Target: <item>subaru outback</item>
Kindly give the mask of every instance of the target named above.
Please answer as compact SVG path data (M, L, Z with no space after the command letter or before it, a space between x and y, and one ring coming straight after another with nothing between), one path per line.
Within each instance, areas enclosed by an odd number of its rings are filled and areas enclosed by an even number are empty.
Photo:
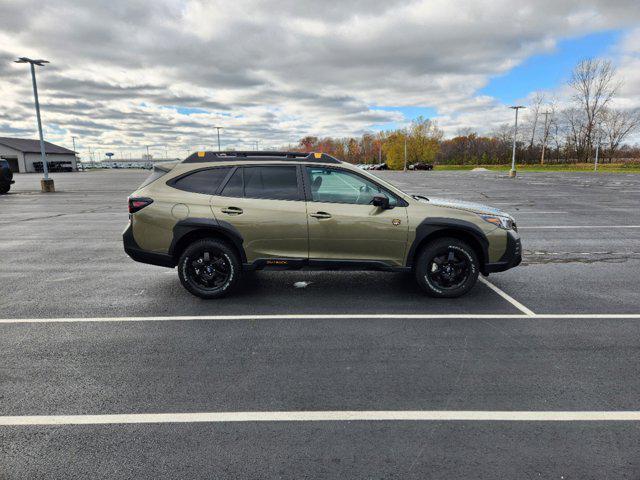
M181 283L190 293L203 298L218 298L231 292L247 270L313 268L326 270L357 269L412 273L420 287L433 297L458 297L471 290L480 274L504 271L521 263L521 244L514 219L503 211L474 203L449 201L408 194L375 176L323 153L273 152L196 152L182 161L157 164L150 176L128 199L129 223L123 234L124 250L135 261L177 269Z

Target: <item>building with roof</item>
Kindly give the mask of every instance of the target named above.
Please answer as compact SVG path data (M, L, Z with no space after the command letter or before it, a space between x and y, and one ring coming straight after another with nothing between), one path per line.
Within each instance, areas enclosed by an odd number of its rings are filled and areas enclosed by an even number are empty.
M39 140L3 137L0 137L0 158L7 160L12 170L12 171L21 173L28 172L40 172L43 170L42 165ZM61 171L73 171L77 170L77 157L74 151L45 141L45 149L49 170L50 172Z

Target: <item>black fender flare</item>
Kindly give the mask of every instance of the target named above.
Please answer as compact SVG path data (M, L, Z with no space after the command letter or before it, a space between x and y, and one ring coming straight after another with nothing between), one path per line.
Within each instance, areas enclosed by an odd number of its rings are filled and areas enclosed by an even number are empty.
M176 249L182 239L186 236L195 231L210 231L218 234L231 242L236 247L241 258L241 262L246 263L246 254L243 247L244 240L238 229L228 222L209 218L187 218L176 223L173 228L173 238L168 252L172 257L177 253Z
M419 247L424 241L438 232L445 230L461 232L474 238L480 246L481 252L481 258L479 258L481 266L488 262L489 257L488 252L489 242L483 231L476 225L468 221L451 218L446 218L434 217L423 220L416 228L416 235L407 255L407 266L411 267L413 263Z

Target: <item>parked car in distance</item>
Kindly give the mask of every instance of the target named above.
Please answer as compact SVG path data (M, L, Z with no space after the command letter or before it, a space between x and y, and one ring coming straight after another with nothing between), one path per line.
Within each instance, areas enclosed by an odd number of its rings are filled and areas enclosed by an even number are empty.
M374 175L322 153L276 152L196 152L182 161L156 164L151 175L128 199L129 223L123 235L124 250L133 260L168 267L178 267L179 280L190 293L203 298L218 298L232 291L246 270L312 268L319 269L376 270L411 273L425 293L437 297L457 297L469 291L477 281L478 275L507 270L521 263L521 243L513 217L501 210L473 203L443 200L405 193Z
M370 170L388 170L389 168L387 164L385 163L379 163L381 164L377 164L371 165Z
M15 183L13 179L13 173L7 160L0 159L0 194L4 194L8 193L12 184Z
M419 162L409 165L408 168L410 170L433 170L434 167L433 164L428 163L424 162Z

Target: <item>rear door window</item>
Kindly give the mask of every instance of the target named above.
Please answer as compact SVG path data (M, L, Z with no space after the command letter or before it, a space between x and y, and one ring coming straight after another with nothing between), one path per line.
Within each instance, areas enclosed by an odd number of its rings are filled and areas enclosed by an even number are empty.
M257 166L255 167L244 167L244 195L248 198L277 199L275 200L300 200L301 198L298 182L297 168L294 166Z
M220 195L227 197L243 197L243 168L237 168L223 189Z
M211 168L213 169L200 170L179 178L172 182L171 186L178 189L190 192L210 195L214 195L222 182L226 177L229 171L229 168Z

